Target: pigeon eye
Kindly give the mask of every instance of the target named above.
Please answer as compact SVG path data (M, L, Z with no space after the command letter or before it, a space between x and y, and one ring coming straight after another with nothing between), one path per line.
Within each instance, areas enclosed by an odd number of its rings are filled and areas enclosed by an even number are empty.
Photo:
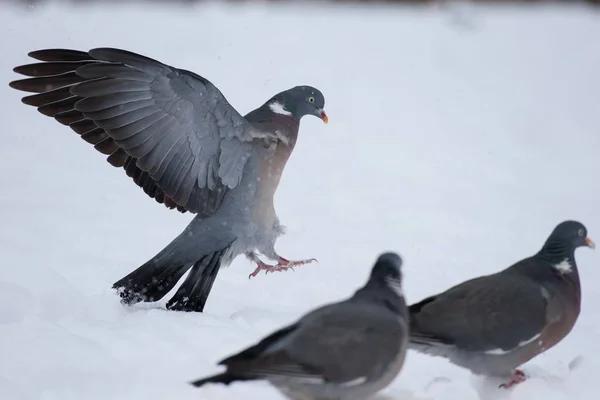
M315 100L314 97L311 96L310 98L309 96L307 100L311 103L314 103Z
M584 231L583 229L579 229L578 234L580 236L584 236Z

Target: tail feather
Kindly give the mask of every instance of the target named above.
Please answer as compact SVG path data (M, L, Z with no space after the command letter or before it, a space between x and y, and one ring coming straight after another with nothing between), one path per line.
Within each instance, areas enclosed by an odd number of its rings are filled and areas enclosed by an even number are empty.
M416 351L420 353L429 355L442 357L449 358L456 353L456 347L450 344L441 341L435 340L430 340L422 338L416 337L411 336L408 346L409 349Z
M449 357L456 348L452 341L428 331L427 329L423 329L420 323L422 309L427 305L437 299L437 294L426 298L417 303L413 304L408 307L410 318L409 348L418 352L436 356Z
M222 257L227 249L213 253L204 257L194 264L190 273L176 293L169 301L166 305L167 309L179 311L193 311L202 312L208 297L221 266Z
M194 263L175 263L163 258L160 254L115 283L111 286L118 291L122 303L130 305L140 302L152 302L160 300L172 290L184 274L191 268L192 269L182 285L166 305L168 309L178 311L189 311L202 312L221 265L222 257L229 247L206 255Z
M140 302L152 302L157 301L164 297L167 293L173 289L179 280L190 268L192 264L160 264L154 260L150 260L120 280L114 283L112 288L118 290L122 303L130 305Z
M218 383L228 385L236 381L246 381L255 379L257 378L250 377L236 376L231 374L227 372L223 372L225 373L218 374L205 378L190 382L191 386L200 387L208 383Z
M414 344L424 345L429 346L436 346L434 345L443 346L451 346L451 344L446 342L442 339L424 334L420 334L415 332L411 332L409 341Z
M448 358L454 353L455 347L453 344L446 340L433 334L422 332L415 318L412 318L411 321L409 343L409 348L418 352L435 356L439 356Z

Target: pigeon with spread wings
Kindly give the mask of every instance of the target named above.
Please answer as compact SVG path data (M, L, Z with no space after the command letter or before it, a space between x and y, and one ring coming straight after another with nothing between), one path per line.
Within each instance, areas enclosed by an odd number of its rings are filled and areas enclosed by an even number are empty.
M313 260L290 261L277 254L274 248L275 240L284 232L273 206L273 198L285 166L295 146L301 117L312 114L327 123L322 92L312 86L297 86L277 94L261 106L244 116L240 115L213 84L201 76L128 51L110 48L97 48L86 52L62 49L49 49L30 52L29 56L41 62L16 67L14 71L28 77L10 83L11 88L34 93L22 99L23 103L36 107L42 113L69 127L107 157L109 164L123 169L147 195L169 208L197 214L184 231L154 257L113 285L126 304L159 300L167 294L187 271L192 270L166 306L171 310L202 311L220 267L228 265L241 253L258 265L252 276L261 271L281 271ZM268 265L259 258L259 253L277 261L277 265Z

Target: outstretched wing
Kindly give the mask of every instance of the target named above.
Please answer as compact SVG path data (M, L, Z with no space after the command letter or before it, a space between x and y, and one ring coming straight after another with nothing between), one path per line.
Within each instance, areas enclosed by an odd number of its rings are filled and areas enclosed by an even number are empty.
M211 82L193 73L166 65L147 57L119 49L97 48L88 52L60 49L36 50L28 55L43 62L16 67L14 71L30 78L13 81L10 86L19 90L36 93L21 99L25 104L36 106L40 112L68 126L103 154L108 155L107 162L116 167L121 167L148 195L169 208L176 208L183 213L187 211L208 217L218 209L226 192L236 186L242 178L243 168L250 154L254 129L227 101L223 95Z

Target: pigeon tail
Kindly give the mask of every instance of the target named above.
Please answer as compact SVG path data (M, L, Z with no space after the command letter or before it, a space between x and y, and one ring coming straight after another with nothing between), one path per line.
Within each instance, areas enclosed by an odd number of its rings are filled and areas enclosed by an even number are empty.
M173 289L181 277L191 268L190 273L176 293L169 301L166 306L169 310L202 312L219 270L224 255L230 246L218 251L205 255L194 263L173 263L167 260L162 262L160 255L147 262L120 280L114 283L112 287L117 290L124 304L132 305L141 301L146 302L158 301Z
M410 346L420 351L421 351L430 347L451 347L454 345L449 341L422 330L419 321L419 313L424 306L435 300L438 296L431 296L424 299L417 303L413 304L408 307L410 332L409 337Z
M209 377L190 382L191 386L200 387L208 383L220 383L225 385L229 385L236 381L246 381L255 379L256 378L248 377L236 376L228 372L217 374Z

